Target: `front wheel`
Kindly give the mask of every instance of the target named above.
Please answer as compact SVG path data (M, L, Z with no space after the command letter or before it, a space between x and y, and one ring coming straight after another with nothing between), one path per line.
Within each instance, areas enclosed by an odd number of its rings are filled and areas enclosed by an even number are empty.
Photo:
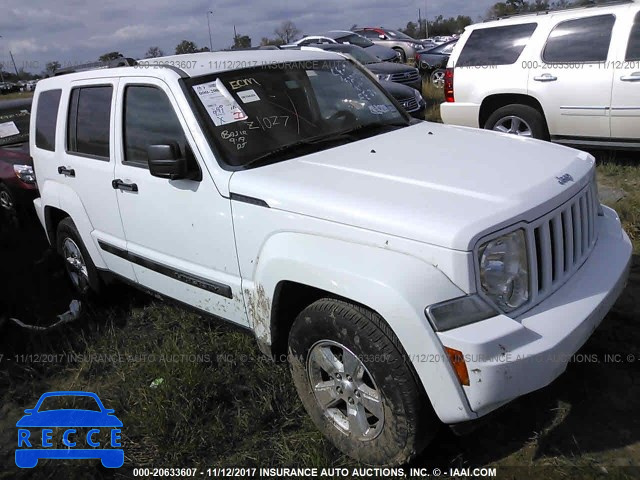
M13 194L9 188L5 184L0 183L0 212L7 220L11 227L17 227L19 223L17 210L16 206L16 202L14 198Z
M300 313L293 325L289 337L289 357L292 376L299 395L307 411L318 428L341 451L361 462L374 465L396 465L405 463L421 451L437 430L438 422L413 372L406 354L392 331L379 315L359 306L333 299L323 299L315 302Z
M487 129L520 136L545 140L549 139L546 123L542 114L534 108L526 105L516 104L511 104L498 109L491 115L485 123L484 128Z
M62 256L68 276L75 290L82 295L87 295L92 291L98 294L101 288L101 281L97 270L89 255L77 229L71 218L67 217L58 224L56 239L57 239L57 251Z

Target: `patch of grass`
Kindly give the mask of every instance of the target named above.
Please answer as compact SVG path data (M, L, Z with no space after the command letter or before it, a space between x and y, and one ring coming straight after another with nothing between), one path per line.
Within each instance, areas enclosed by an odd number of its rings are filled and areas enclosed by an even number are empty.
M604 186L612 188L624 194L623 198L615 201L604 202L609 206L617 211L621 219L624 228L634 244L634 250L636 254L640 253L640 154L624 152L594 152L598 162L597 168L599 183Z
M33 91L29 92L19 92L2 95L0 95L0 103L4 100L12 100L21 99L32 98L34 93Z
M440 114L440 105L444 100L444 93L442 88L439 88L430 83L426 80L423 80L423 84L422 93L427 103L425 114L425 119L432 122L443 123Z

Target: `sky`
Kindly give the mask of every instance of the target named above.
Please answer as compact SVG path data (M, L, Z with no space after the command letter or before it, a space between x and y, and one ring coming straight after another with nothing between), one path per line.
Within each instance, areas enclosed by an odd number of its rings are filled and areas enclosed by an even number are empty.
M209 16L214 50L228 47L232 44L234 24L239 34L249 35L256 46L264 36L273 37L273 31L285 20L292 20L305 35L333 29L348 29L354 24L361 26L384 26L388 28L404 27L408 21L417 19L419 7L424 17L425 5L428 17L467 15L476 21L496 0L297 0L272 0L252 3L229 0L140 0L128 1L104 0L90 5L86 0L3 0L0 9L0 61L6 70L13 70L9 52L13 53L17 67L35 73L44 70L46 63L55 60L66 66L95 61L103 53L117 51L128 57L143 58L149 47L158 46L167 54L173 54L176 44L185 39L193 41L200 47L209 46L207 11L213 11Z

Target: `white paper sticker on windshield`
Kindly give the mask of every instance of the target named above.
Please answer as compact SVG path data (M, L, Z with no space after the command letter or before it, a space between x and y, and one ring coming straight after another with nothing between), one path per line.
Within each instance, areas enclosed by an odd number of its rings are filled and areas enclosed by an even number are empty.
M20 132L13 121L9 121L11 122L0 123L0 138L3 138L11 136L18 135Z
M227 92L223 92L219 87L221 83L210 82L201 85L197 85L193 87L211 118L215 125L219 126L244 120L246 120L248 117L237 103Z
M393 110L392 109L391 107L387 105L382 104L380 105L371 105L370 104L369 109L372 114L381 115L385 114Z
M249 103L257 101L261 100L260 99L259 97L253 89L249 89L251 90L248 90L237 92L237 94L240 99L243 103Z
M311 70L306 70L306 72L308 76L308 77L317 76L317 73L315 71Z

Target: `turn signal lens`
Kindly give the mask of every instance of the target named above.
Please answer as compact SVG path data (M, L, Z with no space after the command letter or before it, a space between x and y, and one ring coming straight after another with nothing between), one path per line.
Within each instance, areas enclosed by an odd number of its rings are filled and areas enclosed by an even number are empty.
M464 357L462 352L453 348L445 347L445 350L453 367L457 377L461 385L469 386L470 384L468 372Z

